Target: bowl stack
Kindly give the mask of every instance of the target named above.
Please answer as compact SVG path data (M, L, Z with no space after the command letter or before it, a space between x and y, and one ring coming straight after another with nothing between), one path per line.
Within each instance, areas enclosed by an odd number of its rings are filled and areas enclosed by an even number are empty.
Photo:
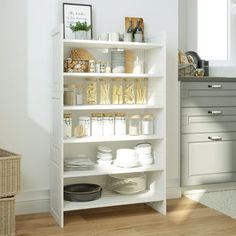
M123 50L113 50L115 51L111 51L111 59L112 73L124 73L125 71L125 51Z
M153 163L152 148L151 144L147 143L144 143L136 145L135 150L136 155L138 159L140 165L144 166L147 165L151 165Z
M112 149L108 148L110 147L102 146L98 146L97 149L97 160L98 158L97 162L99 166L104 167L102 166L107 166L111 165L113 160Z
M126 168L130 168L135 167L139 165L138 160L136 156L135 151L134 149L117 149L116 158L116 160L114 162L115 165L119 167Z

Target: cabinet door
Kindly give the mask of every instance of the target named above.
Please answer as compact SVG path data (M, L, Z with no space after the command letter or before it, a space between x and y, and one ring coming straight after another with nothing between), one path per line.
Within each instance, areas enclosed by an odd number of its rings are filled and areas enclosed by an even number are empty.
M181 135L181 182L182 186L195 185L214 183L223 182L236 181L236 132L229 133L215 133L193 134L189 134Z

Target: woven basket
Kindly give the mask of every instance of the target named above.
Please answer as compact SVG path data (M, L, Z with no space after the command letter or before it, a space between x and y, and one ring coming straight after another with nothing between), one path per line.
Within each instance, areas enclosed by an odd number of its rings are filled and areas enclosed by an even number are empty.
M9 198L4 198L0 199L0 236L15 236L15 198L13 197Z
M0 198L12 196L16 194L20 189L20 156L16 154L0 149Z

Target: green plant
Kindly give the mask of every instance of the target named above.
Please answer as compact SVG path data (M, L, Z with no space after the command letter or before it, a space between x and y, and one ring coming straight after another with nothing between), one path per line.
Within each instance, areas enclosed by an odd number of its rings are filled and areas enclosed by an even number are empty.
M85 22L78 22L80 21L76 22L76 23L72 25L71 23L70 28L73 32L82 31L89 31L91 29L91 25L87 25L87 24L86 20Z

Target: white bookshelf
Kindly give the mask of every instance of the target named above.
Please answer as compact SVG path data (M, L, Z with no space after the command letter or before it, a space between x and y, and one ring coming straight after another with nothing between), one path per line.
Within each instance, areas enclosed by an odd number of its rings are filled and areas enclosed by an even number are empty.
M61 25L54 32L52 36L53 40L53 63L54 71L52 83L52 124L51 147L51 159L50 163L51 169L51 202L50 206L51 212L58 224L62 227L64 226L64 212L85 209L129 204L146 203L162 214L166 214L166 125L166 53L165 38L163 34L160 35L158 42L152 43L133 43L87 40L73 40L63 39L63 33ZM149 99L147 104L140 105L136 104L132 105L90 105L68 106L63 106L63 88L64 82L72 81L74 84L78 79L93 78L149 78ZM124 136L71 138L69 139L63 139L63 117L64 113L71 113L77 116L86 114L90 114L94 111L105 112L107 111L116 112L124 111L128 114L138 114L153 113L155 117L155 135ZM118 48L132 50L143 50L145 57L145 74L111 73L63 73L63 62L67 55L66 55L72 48L80 48L89 49L91 54L94 50L102 50ZM131 148L135 145L142 142L149 142L152 144L155 160L153 164L148 166L140 166L132 168L120 168L113 165L106 167L101 167L96 165L94 169L85 171L64 171L64 158L76 154L84 154L86 152L96 160L96 146L101 145L111 146L114 151L119 147ZM108 191L106 188L106 179L109 174L139 173L137 172L145 172L147 177L147 189L145 192L133 195L123 195ZM64 201L64 186L69 184L86 182L101 184L103 188L101 199L89 202L72 202Z

